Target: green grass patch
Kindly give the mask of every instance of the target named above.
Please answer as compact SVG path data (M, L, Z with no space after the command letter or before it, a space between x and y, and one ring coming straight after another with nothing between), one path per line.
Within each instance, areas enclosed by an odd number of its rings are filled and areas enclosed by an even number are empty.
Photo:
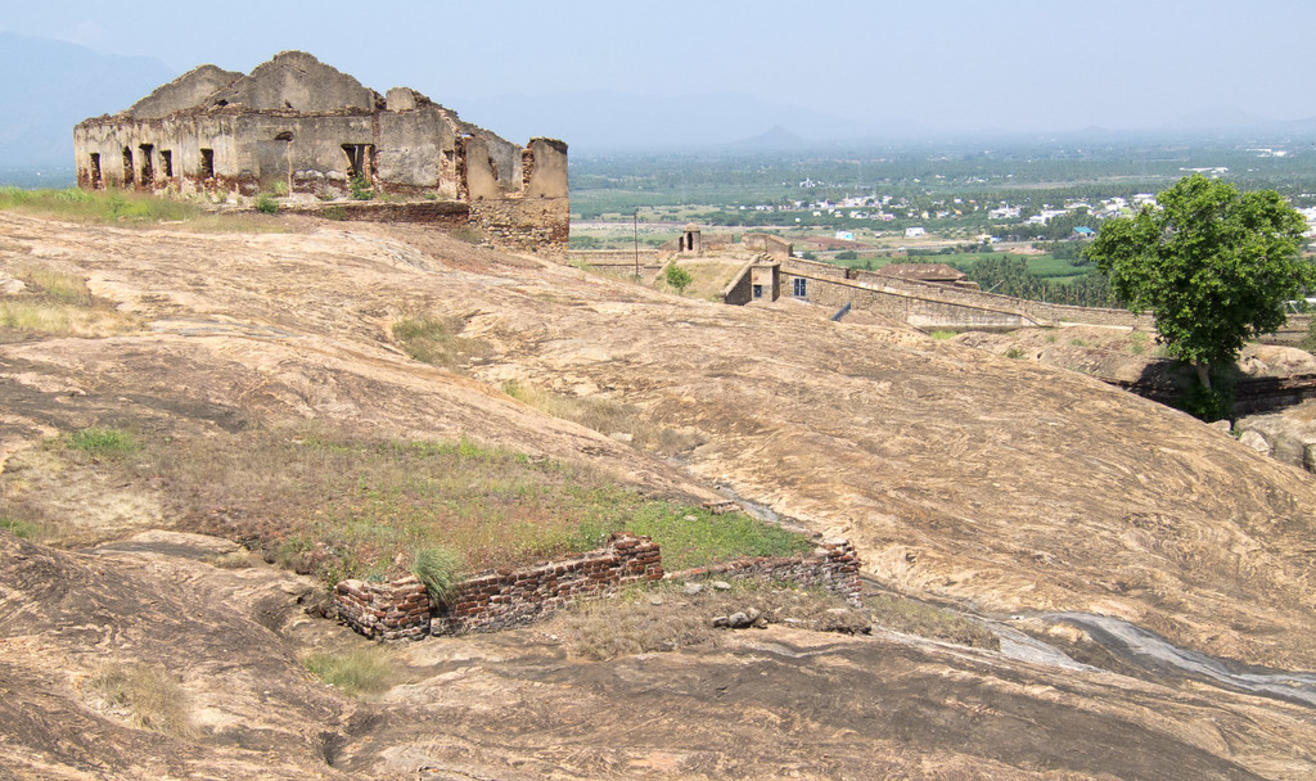
M809 539L737 514L714 515L681 499L650 496L584 464L535 457L462 439L454 442L381 440L356 437L339 429L251 429L210 438L141 439L141 450L131 458L99 458L96 465L124 482L149 481L181 528L220 535L262 548L266 556L331 584L347 578L386 579L414 572L432 589L440 592L464 572L517 566L599 548L614 531L651 535L662 547L667 567L683 568L741 556L776 555L810 550ZM119 439L100 430L78 433L79 452L117 452Z
M135 436L126 431L107 427L89 427L69 434L68 447L95 457L108 458L120 457L137 451L141 447Z
M139 193L112 190L91 192L75 188L60 190L29 190L13 187L2 187L0 191L0 209L81 222L107 223L121 221L157 222L191 219L201 212L195 203L178 199L157 197Z
M629 443L639 449L665 456L672 456L691 450L703 443L704 438L696 432L686 429L678 429L654 423L635 405L595 396L573 396L555 393L526 384L510 381L502 386L505 393L548 414L575 422L588 428Z
M394 678L394 669L385 649L373 645L342 652L316 652L303 659L303 667L325 683L335 687L350 695L375 694L388 690Z
M932 330L929 335L934 339L939 340L945 340L950 339L956 336L958 332L947 330L939 330Z
M4 517L0 517L0 529L7 531L22 539L36 540L43 536L44 532L44 528L39 524L27 521Z
M1012 359L1019 359L1023 358L1025 354L1022 349L1015 347L1010 347L1005 353L1005 357Z

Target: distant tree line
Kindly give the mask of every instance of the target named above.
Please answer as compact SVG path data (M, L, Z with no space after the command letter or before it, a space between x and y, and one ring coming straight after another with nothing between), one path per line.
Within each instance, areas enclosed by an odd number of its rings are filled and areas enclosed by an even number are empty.
M968 272L968 277L986 291L1032 300L1087 307L1124 307L1112 289L1106 276L1095 270L1067 283L1062 283L1039 277L1028 270L1026 260L1020 257L1003 256L983 259L974 264Z

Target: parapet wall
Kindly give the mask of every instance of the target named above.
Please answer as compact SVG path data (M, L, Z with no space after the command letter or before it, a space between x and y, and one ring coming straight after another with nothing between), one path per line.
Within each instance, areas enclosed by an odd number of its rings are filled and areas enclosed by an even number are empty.
M517 198L499 198L473 201L470 205L470 219L493 244L512 249L553 253L565 252L569 234L569 202L567 197L527 197Z
M1013 328L1034 325L1054 325L1073 323L1133 328L1152 328L1152 317L1118 309L1074 306L1027 300L963 287L895 278L860 269L849 269L826 263L792 258L782 266L783 276L796 276L819 283L812 286L807 298L820 304L841 306L847 303L922 327L973 328Z
M612 535L605 547L572 557L511 570L488 570L464 579L442 603L434 604L420 581L410 575L384 584L347 579L335 585L333 601L339 617L361 635L384 640L417 639L428 634L440 635L497 630L534 621L582 598L603 595L631 583L664 579L660 548L650 538L620 531ZM682 579L720 578L783 582L831 590L857 606L860 598L859 560L852 544L844 539L826 539L812 553L804 556L745 558L667 576Z
M823 541L811 554L797 557L766 557L744 558L700 568L670 573L665 577L676 580L694 580L718 578L732 580L753 580L764 583L779 582L791 583L799 586L823 588L837 594L854 606L860 606L861 584L859 578L860 560L850 540L835 538Z

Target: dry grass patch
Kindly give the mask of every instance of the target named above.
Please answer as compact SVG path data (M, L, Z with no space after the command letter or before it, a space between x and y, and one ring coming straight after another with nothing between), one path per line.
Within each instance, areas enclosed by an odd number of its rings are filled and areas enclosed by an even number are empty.
M395 678L394 667L386 649L375 644L337 652L315 652L303 659L303 666L323 682L338 689L351 696L378 694L389 689Z
M648 420L641 409L633 405L596 397L578 397L555 393L522 383L508 381L503 388L505 393L550 415L568 420L632 445L641 450L664 456L673 456L693 449L706 441L703 436L691 430L668 427Z
M96 299L91 293L83 277L42 266L28 266L19 270L15 276L26 284L28 290L19 294L0 297L0 328L57 336L102 337L131 330L136 324L132 318L117 311L110 303Z
M88 689L99 697L104 711L124 718L137 727L176 737L193 737L197 731L190 719L186 692L169 672L161 667L139 663L107 664L87 685Z
M555 617L545 630L560 637L571 653L600 661L622 655L676 650L687 647L716 647L727 630L712 627L712 619L739 611L757 610L768 623L780 623L804 629L852 634L865 632L871 621L866 610L849 607L839 596L819 589L801 589L788 584L772 584L753 581L732 581L731 588L722 592L705 583L698 594L686 594L683 584L666 582L645 588L631 588L614 597L581 602Z
M480 340L463 337L459 335L466 325L462 317L445 317L419 316L401 319L393 324L391 330L393 337L411 358L429 364L451 368L455 368L474 358L489 354L489 346Z
M880 594L866 599L866 604L876 625L895 631L972 647L999 650L999 638L984 626L953 612L920 602L890 594Z

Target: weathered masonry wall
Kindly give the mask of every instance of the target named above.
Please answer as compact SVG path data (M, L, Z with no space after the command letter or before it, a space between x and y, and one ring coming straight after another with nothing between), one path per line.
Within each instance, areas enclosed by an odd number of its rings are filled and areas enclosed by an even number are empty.
M531 622L582 598L603 595L628 584L664 579L660 548L650 538L619 531L612 536L605 547L572 557L512 570L488 570L461 581L443 603L434 605L421 582L410 576L385 583L371 583L353 579L340 582L335 586L333 599L339 618L366 637L388 640L495 630ZM826 588L858 606L860 591L858 556L848 539L825 539L809 556L747 558L666 576L681 579L721 578L789 582L803 586Z
M470 221L470 206L464 202L448 201L388 202L365 201L353 201L340 203L287 207L284 212L351 221L363 221L389 223L407 223L454 227L466 224Z
M641 269L655 269L661 267L660 254L656 249L641 249L637 252L633 249L621 250L569 250L567 259L572 262L579 262L591 267L613 267L634 269L637 259Z
M353 629L366 637L386 640L417 639L429 633L431 602L425 587L417 578L408 576L388 583L373 583L354 579L340 582L335 586L333 600L339 617Z
M516 249L565 251L569 228L567 145L556 139L534 138L523 148L457 117L456 113L403 86L390 89L386 98L304 52L282 52L247 75L204 65L161 87L120 114L86 119L73 129L78 185L88 189L128 189L165 195L206 194L235 201L263 194L289 198L292 204L343 200L360 196L364 190L393 199L455 201L473 204L467 216L493 243ZM405 221L408 209L391 211L393 220ZM432 224L433 210L416 210Z
M474 631L490 631L530 622L579 598L602 595L630 583L660 580L663 574L659 546L648 538L625 533L615 533L604 548L575 557L510 571L487 571L463 581L445 603L434 607L431 634L457 634Z
M764 583L785 582L805 587L823 588L837 594L854 606L860 606L861 584L859 578L860 559L850 541L838 538L825 540L809 555L794 557L769 557L747 558L721 563L707 567L670 573L665 577L676 580L724 579L733 580L753 580Z

